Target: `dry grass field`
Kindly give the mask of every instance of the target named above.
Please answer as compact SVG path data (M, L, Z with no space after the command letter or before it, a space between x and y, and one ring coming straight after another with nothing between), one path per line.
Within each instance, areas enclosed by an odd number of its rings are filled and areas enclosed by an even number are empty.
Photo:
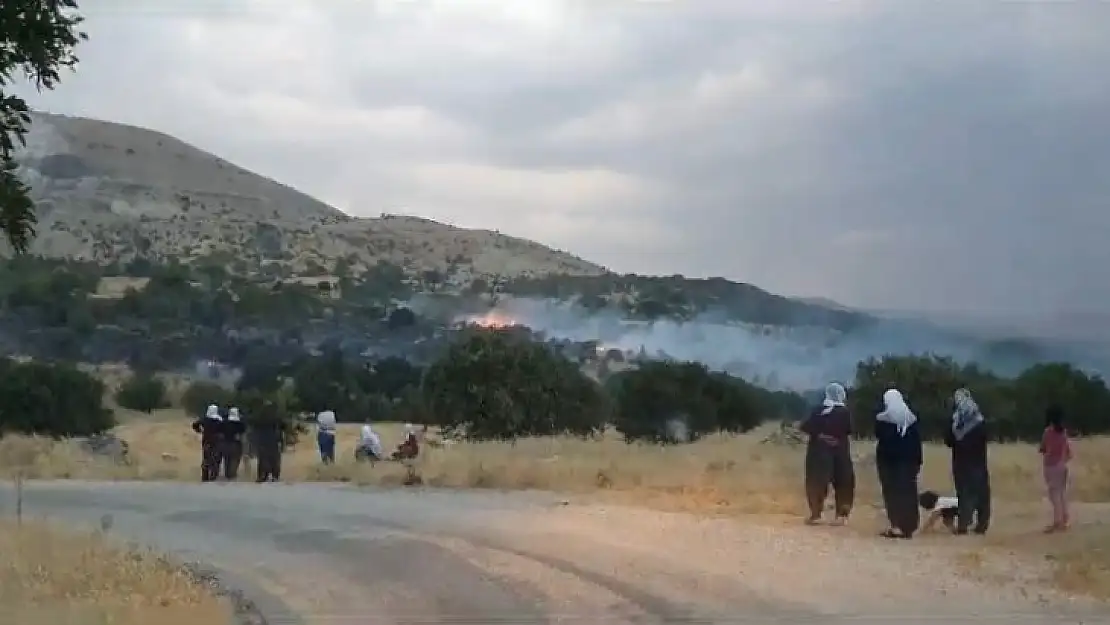
M514 443L460 443L442 448L425 447L416 466L426 485L439 487L552 490L577 498L600 497L636 505L701 514L740 515L775 523L795 523L804 513L801 470L804 448L762 443L770 428L743 435L710 437L689 445L666 447L622 443L615 435L592 441L567 438L527 439ZM990 538L974 543L1050 560L1061 587L1110 598L1110 502L1110 465L1110 437L1077 440L1073 479L1073 500L1078 503L1074 530L1062 536L1042 536L1040 530L1047 515L1036 450L1027 444L999 444L991 447L992 483L997 512ZM199 480L199 444L181 411L169 410L154 415L132 418L117 428L117 434L129 442L133 461L125 467L85 455L74 442L12 437L0 440L0 472L19 472L30 478L78 478ZM406 470L396 463L356 464L352 456L359 426L343 425L340 429L336 465L321 466L311 434L283 459L283 481L342 481L360 485L400 486ZM876 532L881 522L880 499L868 442L859 442L855 449L858 478L857 509L851 526L862 532ZM930 444L920 486L943 492L950 489L947 449ZM377 428L387 449L401 441L400 424L378 424Z
M38 521L25 520L20 525L13 519L4 519L0 524L0 617L2 624L47 623L54 625L145 625L156 622L185 625L197 623L231 623L231 608L173 564L152 553L128 551L116 546L103 534L65 532Z

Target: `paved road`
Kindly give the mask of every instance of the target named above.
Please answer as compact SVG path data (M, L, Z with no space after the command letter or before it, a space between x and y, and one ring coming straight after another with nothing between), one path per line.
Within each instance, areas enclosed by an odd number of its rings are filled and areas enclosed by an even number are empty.
M110 514L113 534L187 558L213 563L263 599L262 604L274 620L295 623L414 625L422 623L604 623L608 625L666 623L823 623L895 622L911 625L942 622L1110 623L1096 608L980 586L960 580L948 564L930 560L906 545L864 541L809 528L761 528L628 509L561 505L554 495L516 493L413 491L370 491L325 484L291 485L63 482L31 482L25 486L24 515L97 526ZM13 508L12 486L1 485L0 507Z

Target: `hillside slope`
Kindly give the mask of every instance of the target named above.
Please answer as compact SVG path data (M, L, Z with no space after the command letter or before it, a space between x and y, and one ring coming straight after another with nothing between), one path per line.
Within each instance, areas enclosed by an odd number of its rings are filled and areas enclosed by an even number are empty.
M140 255L156 260L196 261L207 257L245 275L267 268L277 274L328 273L341 260L355 271L384 259L413 272L435 270L456 274L462 282L468 277L536 275L550 273L591 275L604 269L574 256L532 242L489 231L461 229L415 217L389 216L373 219L353 218L303 193L245 169L166 134L133 126L36 112L25 150L18 152L24 178L31 184L39 210L39 234L31 251L48 257L71 258L101 262L126 261Z

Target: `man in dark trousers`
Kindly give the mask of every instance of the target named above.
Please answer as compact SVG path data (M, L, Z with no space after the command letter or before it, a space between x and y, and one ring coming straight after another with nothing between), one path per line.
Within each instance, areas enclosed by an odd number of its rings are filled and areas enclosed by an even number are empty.
M251 443L256 456L257 482L280 481L282 453L285 445L285 427L278 414L277 407L270 401L266 401L261 411L252 423L251 431L252 439Z
M220 463L224 424L217 405L213 404L209 406L204 416L193 422L192 429L201 435L201 478L202 482L214 481L218 478Z
M221 457L224 469L224 475L227 480L231 481L236 479L243 454L243 441L245 430L238 408L230 407L224 426L224 435L221 444Z

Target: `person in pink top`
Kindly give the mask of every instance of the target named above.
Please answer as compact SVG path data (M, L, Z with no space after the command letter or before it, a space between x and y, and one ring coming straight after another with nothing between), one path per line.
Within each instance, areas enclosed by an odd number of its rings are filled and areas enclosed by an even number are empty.
M1043 473L1048 495L1052 508L1052 523L1045 528L1046 534L1066 530L1070 521L1067 501L1068 475L1068 466L1072 457L1071 446L1063 422L1063 411L1057 406L1051 406L1046 412L1046 425L1039 450L1042 456Z

